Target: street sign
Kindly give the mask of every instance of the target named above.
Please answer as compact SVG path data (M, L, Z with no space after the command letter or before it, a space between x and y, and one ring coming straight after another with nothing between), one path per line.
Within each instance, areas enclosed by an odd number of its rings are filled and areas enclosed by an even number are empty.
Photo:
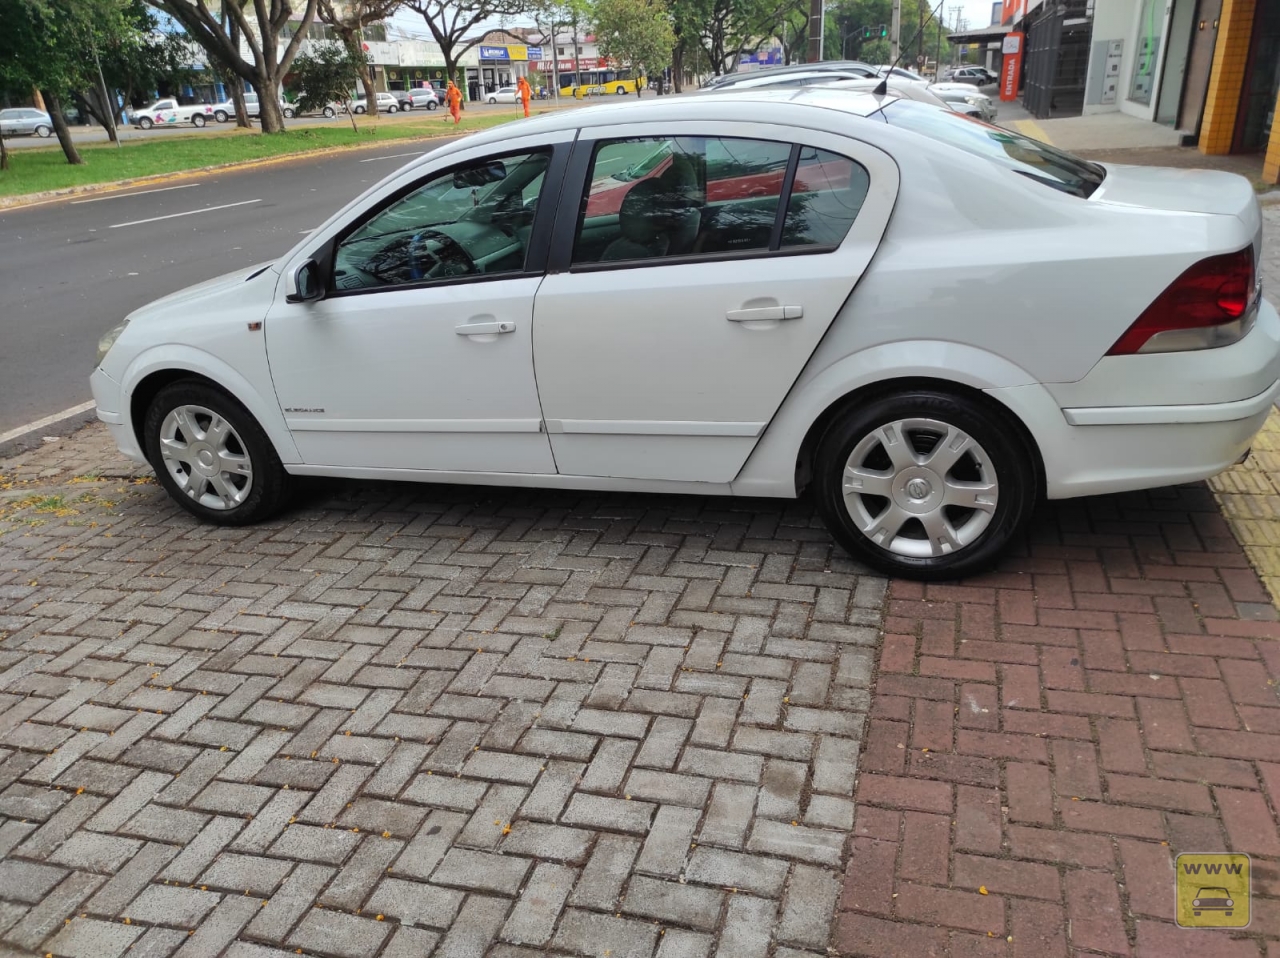
M917 65L922 65L926 62L926 58L923 54L917 55L916 61Z

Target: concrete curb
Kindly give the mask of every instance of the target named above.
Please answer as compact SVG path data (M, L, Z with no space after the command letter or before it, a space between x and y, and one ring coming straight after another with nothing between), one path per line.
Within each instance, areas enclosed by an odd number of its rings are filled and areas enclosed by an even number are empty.
M46 437L61 438L71 434L97 420L95 403L89 401L0 434L0 458L5 458L43 446Z

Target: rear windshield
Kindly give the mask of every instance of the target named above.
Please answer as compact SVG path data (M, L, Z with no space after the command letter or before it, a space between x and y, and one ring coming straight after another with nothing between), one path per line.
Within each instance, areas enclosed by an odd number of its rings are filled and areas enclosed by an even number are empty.
M882 113L888 122L990 160L1021 175L1052 188L1083 198L1089 197L1102 182L1106 174L1102 166L1079 158L1037 140L991 125L972 117L919 102L903 99L887 104Z

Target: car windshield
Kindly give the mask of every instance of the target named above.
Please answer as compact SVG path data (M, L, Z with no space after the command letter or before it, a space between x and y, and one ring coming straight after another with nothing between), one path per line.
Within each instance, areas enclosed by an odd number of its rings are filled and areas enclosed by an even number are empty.
M882 112L888 123L948 144L969 153L984 157L1016 173L1057 190L1083 198L1089 197L1103 181L1107 172L1102 166L1079 158L1041 142L986 123L978 119L911 100L901 99L887 105Z

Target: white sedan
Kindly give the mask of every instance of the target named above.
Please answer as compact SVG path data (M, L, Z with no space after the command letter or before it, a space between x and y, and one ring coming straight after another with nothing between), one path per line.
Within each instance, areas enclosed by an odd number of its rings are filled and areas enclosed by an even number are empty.
M491 104L504 103L514 103L518 101L519 97L519 92L517 87L513 86L505 86L495 90L490 91L485 94L487 102Z
M1035 502L1205 479L1243 459L1280 391L1280 316L1259 294L1260 209L1248 180L1226 173L1098 165L1035 141L915 100L814 89L654 99L557 113L449 143L388 176L274 261L187 289L139 310L104 336L91 384L99 415L126 456L150 463L171 496L200 519L234 526L263 519L286 505L291 477L313 475L557 488L782 497L811 494L835 538L857 559L892 574L954 578L990 565L1027 522Z

